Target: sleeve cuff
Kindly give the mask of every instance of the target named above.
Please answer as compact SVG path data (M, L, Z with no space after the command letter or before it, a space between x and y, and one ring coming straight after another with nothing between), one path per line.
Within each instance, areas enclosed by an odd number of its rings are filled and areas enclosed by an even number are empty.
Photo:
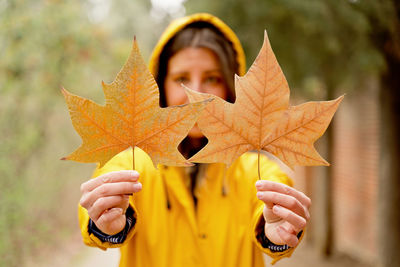
M130 230L132 229L136 222L136 219L134 215L134 211L131 206L126 211L126 224L124 229L120 232L114 235L109 235L104 233L100 230L97 227L94 222L90 219L89 218L88 230L89 234L93 234L96 237L102 242L108 242L114 244L122 244L126 239Z
M257 234L256 238L263 248L268 249L272 252L283 252L291 248L291 247L285 244L286 245L277 245L272 242L266 237L264 228ZM297 238L300 238L303 232L304 231L300 231L297 235Z

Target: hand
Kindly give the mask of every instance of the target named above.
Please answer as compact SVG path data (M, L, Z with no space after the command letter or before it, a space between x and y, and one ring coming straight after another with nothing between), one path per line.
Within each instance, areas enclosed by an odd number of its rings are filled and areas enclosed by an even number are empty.
M294 248L298 243L297 234L303 229L304 229L310 217L309 208L311 205L311 200L303 193L289 186L280 183L264 180L256 181L257 197L265 203L263 213L265 221L265 234L268 239L275 244L280 245L286 244Z
M126 170L107 173L96 178L89 180L81 185L81 194L80 205L85 208L86 208L90 217L100 231L106 234L111 235L117 234L124 229L126 222L126 218L125 214L126 210L129 206L129 196L140 191L142 188L141 182L138 182L139 172Z

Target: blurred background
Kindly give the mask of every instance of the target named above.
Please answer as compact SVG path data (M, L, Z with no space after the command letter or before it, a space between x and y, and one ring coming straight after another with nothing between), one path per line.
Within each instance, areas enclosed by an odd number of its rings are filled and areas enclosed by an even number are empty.
M318 149L330 163L332 167L298 168L288 173L295 178L296 186L313 198L312 217L305 241L291 259L280 261L276 266L326 266L348 266L400 266L400 163L399 159L400 95L400 4L394 0L217 0L78 0L63 1L51 0L0 0L0 266L61 266L61 262L67 266L115 266L115 252L110 256L112 263L102 260L100 265L87 258L91 252L81 244L76 210L80 195L79 185L90 177L94 165L62 161L58 159L76 150L81 140L72 127L60 88L65 88L76 94L104 103L100 81L111 82L127 58L135 34L146 62L162 31L173 18L196 12L208 12L220 17L237 33L245 49L249 67L262 45L263 31L267 30L273 49L290 85L292 104L313 100L329 100L345 93L346 97L327 132L317 144ZM97 260L108 254L96 254Z

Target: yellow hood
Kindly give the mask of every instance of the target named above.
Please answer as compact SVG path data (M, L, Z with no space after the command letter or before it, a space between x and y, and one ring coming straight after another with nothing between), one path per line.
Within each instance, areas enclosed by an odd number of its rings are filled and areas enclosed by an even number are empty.
M245 73L245 57L243 49L241 44L235 33L222 21L218 18L210 14L204 13L199 13L180 18L172 21L161 36L151 55L149 64L149 68L152 74L156 76L158 69L159 56L167 43L171 39L182 29L188 25L197 22L207 22L215 27L233 44L233 48L236 53L236 60L238 64L238 75L243 76Z

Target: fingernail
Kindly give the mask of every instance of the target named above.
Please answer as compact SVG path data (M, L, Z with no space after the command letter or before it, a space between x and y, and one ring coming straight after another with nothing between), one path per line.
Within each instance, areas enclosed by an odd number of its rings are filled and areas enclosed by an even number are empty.
M122 214L123 213L123 209L121 208L113 208L112 211L118 213L118 214Z
M130 172L132 176L137 177L139 177L139 173L135 170L133 170Z
M136 185L137 189L140 190L142 189L142 185L139 181Z
M282 226L278 226L277 229L277 231L284 232L286 231L284 227Z
M263 192L257 192L257 198L261 199L263 196Z
M262 182L261 181L257 181L255 184L256 188L259 188L261 186Z
M281 207L277 205L274 205L273 208L274 213L275 212L279 212L281 209Z

